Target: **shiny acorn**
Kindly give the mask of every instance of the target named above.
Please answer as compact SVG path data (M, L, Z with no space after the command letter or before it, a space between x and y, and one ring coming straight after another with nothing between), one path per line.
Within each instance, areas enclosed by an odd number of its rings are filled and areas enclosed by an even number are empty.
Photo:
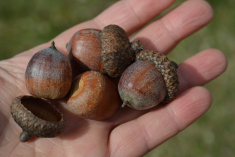
M54 99L59 99L64 97L68 92L70 88L72 81L72 72L70 64L68 59L66 56L56 49L55 44L53 41L52 44L49 48L47 48L39 51L33 55L28 64L26 69L25 76L25 81L26 87L29 93L34 96L39 98Z
M115 85L109 78L98 72L94 71L87 71L77 76L73 81L69 95L69 99L68 99L67 103L71 111L75 114L82 117L87 119L98 120L103 120L108 118L114 114L119 106L120 100L119 98L118 91Z
M127 105L132 108L139 110L143 110L151 108L160 104L166 104L172 101L176 96L179 90L179 84L178 77L176 69L177 69L177 64L171 61L164 55L155 51L149 50L144 50L139 52L136 57L136 62L134 63L125 70L121 77L118 85L118 89L120 96L123 101L123 107Z

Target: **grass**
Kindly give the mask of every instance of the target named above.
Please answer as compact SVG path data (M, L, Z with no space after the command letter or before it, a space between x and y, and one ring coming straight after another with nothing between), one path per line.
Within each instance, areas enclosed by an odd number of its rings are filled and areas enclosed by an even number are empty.
M1 29L0 38L0 47L2 48L0 54L0 58L1 60L9 58L16 54L48 41L62 32L67 29L75 25L87 20L91 19L97 15L116 1L117 0L104 0L100 1L92 0L75 0L63 1L49 0L51 1L43 0L33 0L29 3L25 1L20 1L8 0L6 1L0 1L0 31Z
M222 50L228 58L229 64L225 73L206 85L204 86L209 89L213 97L213 104L209 111L193 124L185 130L180 133L146 155L146 157L153 157L157 156L164 157L193 157L197 156L206 157L220 157L224 156L229 157L235 156L235 127L234 123L235 117L235 99L234 95L235 83L235 56L234 52L235 48L235 19L234 0L208 0L215 12L215 16L212 22L204 28L180 43L172 52L168 58L173 58L178 63L195 54L207 48L216 48ZM21 52L48 41L65 30L75 25L84 21L89 20L96 16L105 9L118 0L104 0L100 1L92 0L69 0L65 1L47 0L33 0L28 3L26 1L2 0L0 3L0 44L1 49L0 54L0 60L7 59ZM185 0L178 0L171 8L175 7Z

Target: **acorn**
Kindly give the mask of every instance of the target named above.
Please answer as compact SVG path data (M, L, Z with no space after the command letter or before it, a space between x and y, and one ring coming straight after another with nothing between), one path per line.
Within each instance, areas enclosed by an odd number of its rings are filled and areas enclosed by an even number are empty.
M123 101L123 107L127 105L132 108L139 110L143 110L151 108L159 104L166 104L172 101L176 96L179 90L179 84L177 72L177 65L175 62L171 61L164 55L155 51L149 50L144 50L139 52L136 56L136 62L134 63L126 69L121 77L118 85L118 89L120 96Z
M16 123L21 127L23 131L22 132L19 138L21 142L25 142L29 140L31 136L44 137L54 137L59 135L63 131L65 124L65 119L62 113L59 112L59 110L48 102L40 98L38 98L31 96L17 96L13 101L11 107L11 114Z
M94 71L87 71L75 77L72 84L69 96L67 103L71 111L72 112L77 115L87 119L98 120L103 120L108 118L113 115L116 111L118 107L120 102L118 92L116 87L114 83L107 77L98 72Z
M97 71L101 73L105 73L105 70L100 53L101 53L101 42L100 38L101 34L101 30L97 29L93 29L87 28L89 29L83 29L75 33L67 45L67 49L68 55L71 65L75 68L80 72L91 71L89 70Z
M117 25L107 25L102 31L97 29L84 29L77 32L73 35L71 39L67 45L67 50L69 58L71 63L77 70L82 72L91 70L93 71L97 71L103 74L107 73L110 77L119 77L128 66L132 63L136 53L143 49L142 44L139 40L133 41L135 42L130 43L129 39L126 33L122 28Z
M26 87L29 93L34 96L40 98L55 99L59 99L64 97L68 92L70 88L72 81L72 72L70 64L68 58L62 53L56 49L55 44L53 41L52 44L49 48L47 48L39 51L33 55L28 64L26 69L25 76L25 81Z

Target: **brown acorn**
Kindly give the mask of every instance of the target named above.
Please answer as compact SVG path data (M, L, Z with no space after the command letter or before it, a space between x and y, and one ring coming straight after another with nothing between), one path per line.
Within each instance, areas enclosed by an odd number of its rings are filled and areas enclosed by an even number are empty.
M34 54L30 60L27 66L25 74L25 81L26 87L29 93L34 96L39 98L58 99L63 98L68 92L70 88L72 81L72 72L70 64L68 59L66 56L56 49L56 48L53 41L51 47L41 50Z
M31 96L17 96L13 101L11 107L11 112L12 116L15 121L22 129L23 130L19 137L21 142L25 142L29 140L31 136L44 137L54 137L58 135L63 131L65 124L65 119L62 113L60 113L58 109L53 106L49 103L42 99L33 97Z
M163 102L165 104L170 102L175 98L178 93L179 89L179 82L177 72L178 65L174 62L169 60L164 54L151 50L142 50L144 51L140 51L136 56L136 61L140 60L147 61L155 65L155 66L161 73L164 79L167 90L167 94Z
M96 120L102 120L107 118L113 115L116 111L119 105L119 97L117 89L113 82L107 77L98 72L92 71L88 71L79 75L74 79L72 84L68 102L67 103L69 107L73 113L80 116L84 118Z
M137 54L136 58L136 62L134 63L125 70L121 77L118 85L118 89L120 96L123 101L123 106L127 105L132 108L139 110L143 110L151 108L159 104L164 104L168 103L174 99L177 94L179 90L179 83L176 68L177 70L177 65L175 62L169 61L167 57L160 53L154 51L148 50L144 50Z
M164 80L162 74L156 69L154 65L146 61L137 61L131 65L125 70L120 79L118 86L118 90L121 98L122 98L123 102L123 108L126 104L127 105L132 108L139 110L143 110L146 109L151 108L155 106L163 101L166 95L166 88Z
M101 73L105 73L105 71L100 53L101 51L101 42L100 38L101 34L101 30L97 29L93 29L87 28L89 29L83 29L75 33L72 37L67 45L67 50L70 62L74 68L75 67L79 72L91 71L89 70L97 71Z
M67 50L69 58L71 63L77 70L82 72L91 70L93 71L97 71L104 74L105 73L112 77L117 77L121 76L122 72L132 63L136 53L143 49L142 44L138 39L132 43L130 43L128 36L122 28L116 25L107 25L102 31L97 29L84 29L79 31L75 33L67 45Z

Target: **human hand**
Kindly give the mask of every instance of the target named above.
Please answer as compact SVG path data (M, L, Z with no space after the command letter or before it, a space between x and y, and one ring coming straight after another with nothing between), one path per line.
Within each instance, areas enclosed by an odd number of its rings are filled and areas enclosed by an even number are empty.
M18 140L21 129L14 121L11 117L10 110L10 106L13 99L18 96L28 94L24 81L24 75L27 64L33 54L42 49L49 47L51 42L49 42L22 53L8 60L0 61L0 79L1 91L0 98L0 152L1 156L49 156L94 156L98 157L109 156L142 156L148 152L187 127L207 111L211 104L212 100L210 92L202 86L220 75L226 68L227 64L227 60L225 56L221 51L214 49L207 49L191 57L179 64L178 73L180 85L180 92L174 101L162 107L157 107L151 110L143 111L138 111L128 108L124 108L117 111L113 116L106 120L102 121L86 120L74 115L68 110L67 105L62 101L55 104L65 116L67 121L64 132L56 138L39 138L33 137L26 143L22 143ZM171 11L160 19L148 25L136 34L131 40L140 39L145 49L151 49L162 53L167 54L182 40L209 23L213 16L213 11L206 1L199 0L191 0L186 2ZM75 32L84 28L96 28L100 29L109 24L116 24L120 26L130 35L137 31L137 30L170 6L175 0L166 0L162 1L158 0L124 0L118 2L109 8L92 20L80 24L62 33L54 39L57 49L66 54L66 50L65 46Z

